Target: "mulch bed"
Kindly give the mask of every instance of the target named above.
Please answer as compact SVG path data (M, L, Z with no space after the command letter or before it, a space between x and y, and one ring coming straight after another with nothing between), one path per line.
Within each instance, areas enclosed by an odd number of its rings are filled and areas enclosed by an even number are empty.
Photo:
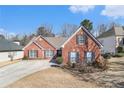
M91 82L96 84L100 87L112 87L108 85L105 84L107 83L99 80L98 80L100 76L100 72L101 73L104 71L102 69L93 67L94 66L88 66L84 68L77 68L79 67L72 68L68 66L64 66L66 67L63 67L63 70L69 73L70 73L76 77L80 80L82 81Z

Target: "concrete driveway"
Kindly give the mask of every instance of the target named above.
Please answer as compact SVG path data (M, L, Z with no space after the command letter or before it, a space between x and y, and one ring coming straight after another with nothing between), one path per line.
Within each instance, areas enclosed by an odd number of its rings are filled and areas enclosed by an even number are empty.
M21 61L17 63L13 64L0 68L0 87L5 87L10 84L26 76L39 71L50 67L50 65L49 60L24 60L26 61Z

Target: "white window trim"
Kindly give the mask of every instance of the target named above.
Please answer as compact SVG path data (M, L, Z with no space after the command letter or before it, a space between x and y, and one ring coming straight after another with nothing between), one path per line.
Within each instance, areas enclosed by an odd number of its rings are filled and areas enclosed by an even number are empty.
M54 53L54 51L52 50L45 50L45 57L53 57Z
M69 58L70 62L72 63L76 63L77 56L77 52L73 51L71 52L70 51ZM71 57L71 53L74 53L76 54L75 57L76 55L75 60L72 60Z
M86 61L87 63L91 63L93 60L92 61L93 55L94 52L91 51L87 51L86 54ZM87 53L91 53L91 57L88 57L87 54ZM91 59L91 62L88 62L88 58L92 58Z
M86 43L85 42L85 40L84 35L80 35L76 36L79 37L77 39L79 40L77 40L79 45Z
M37 50L29 50L29 58L37 58ZM36 51L36 56L35 54Z

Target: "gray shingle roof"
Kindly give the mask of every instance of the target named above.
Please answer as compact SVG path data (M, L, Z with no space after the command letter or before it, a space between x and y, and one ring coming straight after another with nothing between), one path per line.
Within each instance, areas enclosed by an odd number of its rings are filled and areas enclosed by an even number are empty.
M102 38L111 36L124 35L124 31L123 27L117 26L115 26L113 27L107 31L103 33L99 36L96 38Z
M64 37L44 37L44 39L45 39L52 45L56 48L59 49L61 46L68 38Z
M23 47L16 44L8 40L2 39L0 39L0 52L5 51L17 51L18 49L18 51L22 50Z
M124 31L123 27L114 27L115 33L115 35L124 35Z

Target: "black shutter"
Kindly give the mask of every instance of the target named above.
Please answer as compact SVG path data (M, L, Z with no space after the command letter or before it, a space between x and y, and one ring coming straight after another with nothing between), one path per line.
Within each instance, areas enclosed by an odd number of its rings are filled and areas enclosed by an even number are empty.
M38 50L36 50L36 53L38 59Z
M86 45L87 41L87 36L88 35L84 34L84 42Z
M68 61L70 62L71 61L70 58L70 52L68 52Z
M78 35L76 35L76 44L79 44L78 39Z
M44 50L44 58L46 58L46 50Z
M79 58L79 52L76 53L77 58L76 56L76 61L79 62L80 61Z
M28 59L29 57L29 51L31 50L28 50Z
M84 61L85 63L87 59L86 55L86 51L84 51Z
M95 61L95 54L96 53L92 52L92 61Z

